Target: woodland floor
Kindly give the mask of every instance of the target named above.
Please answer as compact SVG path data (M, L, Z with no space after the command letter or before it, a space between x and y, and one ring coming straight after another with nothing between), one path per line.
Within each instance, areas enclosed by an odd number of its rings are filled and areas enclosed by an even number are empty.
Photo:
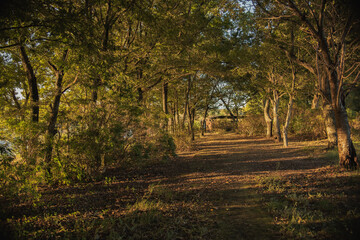
M108 172L105 180L63 187L42 189L42 197L36 204L24 202L13 203L6 208L1 219L5 228L4 236L25 239L182 239L359 239L360 211L360 183L359 172L350 172L338 168L326 154L325 141L290 141L289 148L284 148L282 144L262 138L244 138L236 134L209 134L197 140L191 151L181 152L171 161L141 170L123 171L114 169Z

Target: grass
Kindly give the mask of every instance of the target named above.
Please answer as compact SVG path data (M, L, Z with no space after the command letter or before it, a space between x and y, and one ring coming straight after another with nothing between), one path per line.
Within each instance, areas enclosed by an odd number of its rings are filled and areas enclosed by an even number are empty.
M339 163L339 157L338 150L336 149L331 149L326 152L324 157L329 160L330 165L337 166Z
M7 218L5 226L12 226L11 235L0 236L6 239L120 239L208 239L210 232L209 222L203 209L201 201L192 199L175 192L157 183L148 185L146 189L141 190L132 187L128 190L133 199L138 198L133 202L129 202L125 207L117 209L116 208L103 206L101 209L84 211L65 212L59 213L53 211L32 216L25 213L22 217L17 217ZM71 208L78 203L79 194L73 193L68 193L61 203L55 203ZM105 188L115 187L116 183L114 178L106 178L102 183ZM45 199L42 198L43 204L38 204L46 208L52 208L51 202L45 203Z
M359 172L348 172L333 166L320 169L317 172L298 175L280 177L280 176L258 178L258 184L264 197L263 201L267 206L269 212L273 215L275 223L280 226L282 234L290 239L359 239L360 233L357 226L360 224L360 208L358 192L360 183L360 176Z

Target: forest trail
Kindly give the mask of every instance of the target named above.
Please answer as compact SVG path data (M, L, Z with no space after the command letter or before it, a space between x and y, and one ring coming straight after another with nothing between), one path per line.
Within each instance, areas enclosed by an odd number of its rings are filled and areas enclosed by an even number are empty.
M276 143L272 140L261 138L243 138L236 134L227 134L223 135L210 134L197 141L193 151L179 153L174 173L170 170L168 181L178 184L178 189L195 191L203 201L210 202L212 215L221 229L221 235L214 238L219 239L277 239L281 238L272 218L262 204L261 197L257 192L257 181L262 178L272 176L296 175L311 172L320 167L327 165L326 161L312 158L305 150L307 146L302 142L290 143L289 148L284 148L281 143Z
M269 176L285 176L289 175L304 179L304 174L312 174L319 175L316 170L329 164L325 159L311 156L311 148L317 145L325 146L325 142L290 142L289 148L284 148L281 143L275 143L271 140L260 138L244 138L237 134L208 134L204 137L197 139L191 151L179 152L177 157L169 161L133 169L117 168L109 169L104 177L98 181L79 183L74 185L44 186L41 190L41 198L34 204L30 201L11 202L4 210L1 219L6 239L10 239L14 233L14 239L95 239L119 239L123 237L127 239L220 239L259 240L285 238L279 232L280 226L275 224L263 203L259 188L258 181Z

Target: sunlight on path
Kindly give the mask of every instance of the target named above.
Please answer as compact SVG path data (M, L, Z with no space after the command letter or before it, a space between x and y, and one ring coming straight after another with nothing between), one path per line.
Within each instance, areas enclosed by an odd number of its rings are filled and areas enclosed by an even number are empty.
M238 135L232 134L224 135L208 135L197 142L195 152L179 153L179 159L187 164L187 169L176 178L182 183L182 187L198 191L202 197L211 202L213 207L211 211L221 231L221 236L217 236L218 239L279 239L277 228L261 202L261 197L257 192L257 178L274 175L283 175L307 172L326 164L321 162L316 162L306 154L304 143L291 143L287 149L280 144L263 138L253 138L243 139Z

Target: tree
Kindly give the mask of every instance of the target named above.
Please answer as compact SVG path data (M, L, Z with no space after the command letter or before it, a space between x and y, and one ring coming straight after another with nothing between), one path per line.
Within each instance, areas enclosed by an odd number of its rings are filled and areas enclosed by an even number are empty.
M257 0L258 6L275 18L287 21L291 21L295 22L306 31L308 38L308 42L312 44L321 62L321 71L317 74L324 74L325 78L325 83L329 85L328 93L323 91L321 93L325 100L330 103L335 115L336 129L338 140L339 164L347 168L358 168L359 164L354 146L352 142L346 109L344 102L347 90L347 85L345 77L345 72L352 67L348 65L348 58L354 54L359 45L358 39L354 35L359 23L351 10L351 1L328 1L324 0L320 1L302 2L289 0L285 1L272 1L276 9L276 13L269 11ZM351 85L355 83L359 80L359 74L354 73Z

